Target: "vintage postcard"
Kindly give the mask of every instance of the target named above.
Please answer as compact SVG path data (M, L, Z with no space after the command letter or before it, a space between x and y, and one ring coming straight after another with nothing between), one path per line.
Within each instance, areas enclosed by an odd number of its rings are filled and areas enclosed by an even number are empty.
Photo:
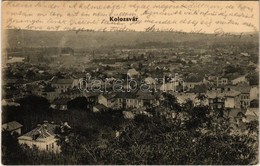
M1 81L2 91L1 106L2 110L1 159L2 165L254 165L258 165L259 101L259 1L254 1L2 1L2 52Z

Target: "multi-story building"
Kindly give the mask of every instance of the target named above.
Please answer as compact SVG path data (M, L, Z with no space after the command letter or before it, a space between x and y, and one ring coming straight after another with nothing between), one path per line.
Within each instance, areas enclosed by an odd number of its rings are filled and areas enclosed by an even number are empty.
M239 86L230 86L228 87L229 89L237 91L241 93L240 96L240 104L241 108L248 108L250 105L250 93L251 87L247 85L243 85Z
M135 93L130 92L126 93L118 93L115 97L117 102L116 107L119 108L140 108L144 107L147 108L157 103L155 96L147 92L141 92Z
M225 108L238 108L242 107L240 105L240 95L241 93L237 91L232 90L230 91L226 91L225 94Z
M52 79L52 85L56 90L57 92L62 93L60 92L65 92L69 89L73 87L73 84L75 80L73 79L61 79L56 78Z
M147 108L157 103L157 101L154 95L151 94L146 92L120 92L122 93L110 94L103 94L99 95L98 99L98 103L103 105L108 108L120 109L123 108L143 108L143 107Z

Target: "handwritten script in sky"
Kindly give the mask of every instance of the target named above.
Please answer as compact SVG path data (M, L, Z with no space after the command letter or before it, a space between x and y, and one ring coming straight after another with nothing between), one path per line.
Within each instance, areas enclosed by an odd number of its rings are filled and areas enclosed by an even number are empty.
M96 1L84 2L63 1L57 2L45 1L22 2L15 1L11 2L2 2L3 29L19 29L36 30L59 31L73 30L78 31L170 31L187 32L208 33L231 32L258 32L259 28L258 2L254 1L249 1L245 2L241 1L218 2L206 1L202 2L195 1L191 2L171 1L149 2L131 1L121 2L117 1L101 2ZM130 18L135 17L139 19L136 21L132 21L116 22L110 21L110 17Z

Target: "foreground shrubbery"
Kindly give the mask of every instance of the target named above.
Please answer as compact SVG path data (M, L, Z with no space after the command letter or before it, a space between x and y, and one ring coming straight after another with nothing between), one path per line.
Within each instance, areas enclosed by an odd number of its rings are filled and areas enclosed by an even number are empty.
M34 113L24 110L20 110L20 116L13 120L19 120L19 118L26 122L25 126L30 123L36 124L40 122L44 119L68 121L72 128L61 132L58 127L57 132L58 143L61 145L62 153L58 154L52 154L38 151L18 144L15 136L11 136L6 133L2 134L2 158L3 164L105 164L198 164L226 164L230 165L251 164L257 164L258 137L252 133L258 133L258 122L248 124L249 133L241 135L234 135L230 133L232 129L229 124L229 120L223 117L223 110L218 110L213 113L206 107L200 106L194 107L188 102L181 106L166 100L160 109L155 108L149 111L153 114L153 117L147 117L142 115L138 116L133 120L125 120L120 112L106 112L95 114L88 112L77 111L69 112L54 112L50 110L45 113L40 112ZM168 120L159 115L157 112L167 108L178 113L174 120ZM178 115L188 116L183 120L178 119ZM175 99L171 97L171 101Z

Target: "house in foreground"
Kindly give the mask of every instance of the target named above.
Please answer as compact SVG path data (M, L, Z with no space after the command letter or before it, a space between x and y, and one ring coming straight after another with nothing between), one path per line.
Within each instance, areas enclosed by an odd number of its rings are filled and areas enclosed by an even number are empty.
M12 136L14 133L18 133L16 134L21 135L21 128L24 126L22 125L16 121L10 121L12 122L7 122L9 123L2 124L2 131L6 131L10 133Z
M58 126L54 124L44 121L44 123L42 124L38 124L38 126L34 129L27 133L19 137L18 136L18 140L19 144L25 144L31 148L38 148L38 150L43 151L45 151L55 153L59 153L60 151L60 146L58 146L56 141L57 141L56 135L54 132Z

